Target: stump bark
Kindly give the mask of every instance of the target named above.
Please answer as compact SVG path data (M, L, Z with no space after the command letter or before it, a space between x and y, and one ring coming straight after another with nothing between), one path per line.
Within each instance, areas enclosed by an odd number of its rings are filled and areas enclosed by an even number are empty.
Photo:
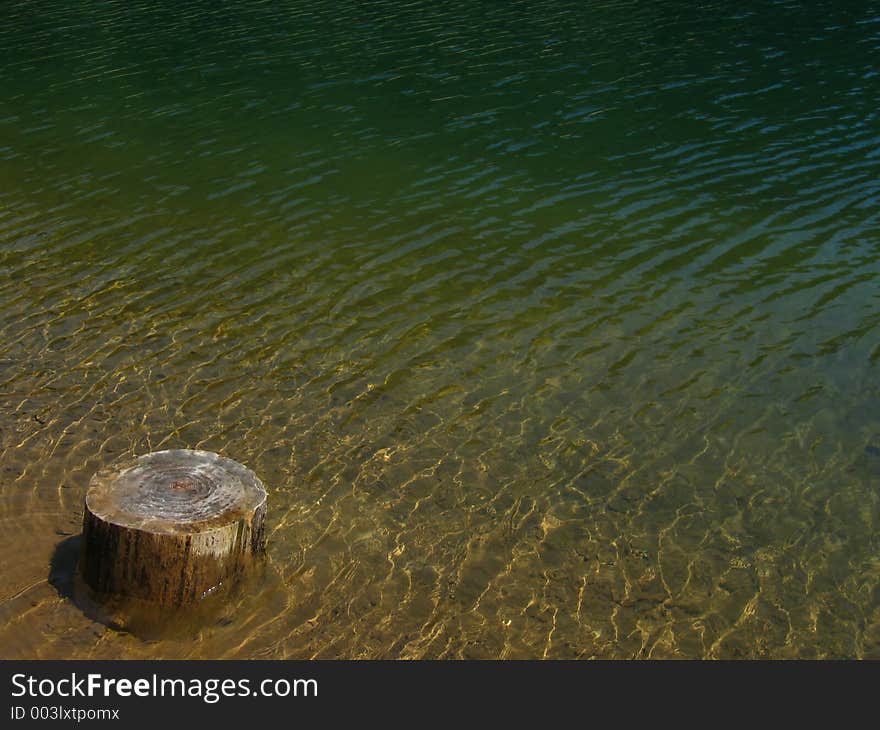
M139 599L166 609L196 604L223 587L237 583L265 553L266 490L255 474L238 462L206 451L170 450L146 454L124 464L99 471L92 479L85 500L82 551L79 564L84 581L98 597Z

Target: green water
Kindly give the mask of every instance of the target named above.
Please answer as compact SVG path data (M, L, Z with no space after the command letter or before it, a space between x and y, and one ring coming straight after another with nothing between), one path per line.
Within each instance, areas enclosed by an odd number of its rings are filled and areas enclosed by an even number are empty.
M497 2L9 2L0 25L0 657L38 657L493 657L880 657L880 10L875 3ZM85 490L94 471L122 456L175 446L216 450L254 468L269 488L269 577L225 619L186 634L147 641L92 621L67 594Z

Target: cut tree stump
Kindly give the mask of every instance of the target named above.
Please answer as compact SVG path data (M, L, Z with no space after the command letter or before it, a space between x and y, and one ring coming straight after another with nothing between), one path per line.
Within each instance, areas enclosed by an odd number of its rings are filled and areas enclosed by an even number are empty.
M99 471L92 479L85 500L82 550L79 564L84 581L98 597L138 599L163 608L173 608L196 604L223 587L237 583L262 556L265 550L266 490L253 472L233 460L209 452L190 450L169 450L146 454L126 463Z

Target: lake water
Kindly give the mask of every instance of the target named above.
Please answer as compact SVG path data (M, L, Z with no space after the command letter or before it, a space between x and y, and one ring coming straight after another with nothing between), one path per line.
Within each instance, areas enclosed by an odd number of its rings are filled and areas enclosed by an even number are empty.
M0 23L0 657L413 658L880 657L880 9L876 3L494 2L55 2L9 0ZM126 455L179 446L218 451L255 469L270 491L268 576L225 618L184 635L146 639L92 622L67 594L85 490L95 470Z

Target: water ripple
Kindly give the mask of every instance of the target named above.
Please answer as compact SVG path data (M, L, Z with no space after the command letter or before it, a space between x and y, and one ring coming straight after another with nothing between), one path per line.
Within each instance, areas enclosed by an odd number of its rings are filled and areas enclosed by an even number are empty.
M880 569L877 564L880 319L878 20L870 5L772 3L766 8L635 3L276 3L223 7L191 2L10 3L0 33L0 504L0 654L6 657L553 657L880 657ZM89 621L64 594L89 476L116 457L176 446L216 450L253 467L270 489L270 567L255 595L236 602L233 618L180 637L144 642Z

